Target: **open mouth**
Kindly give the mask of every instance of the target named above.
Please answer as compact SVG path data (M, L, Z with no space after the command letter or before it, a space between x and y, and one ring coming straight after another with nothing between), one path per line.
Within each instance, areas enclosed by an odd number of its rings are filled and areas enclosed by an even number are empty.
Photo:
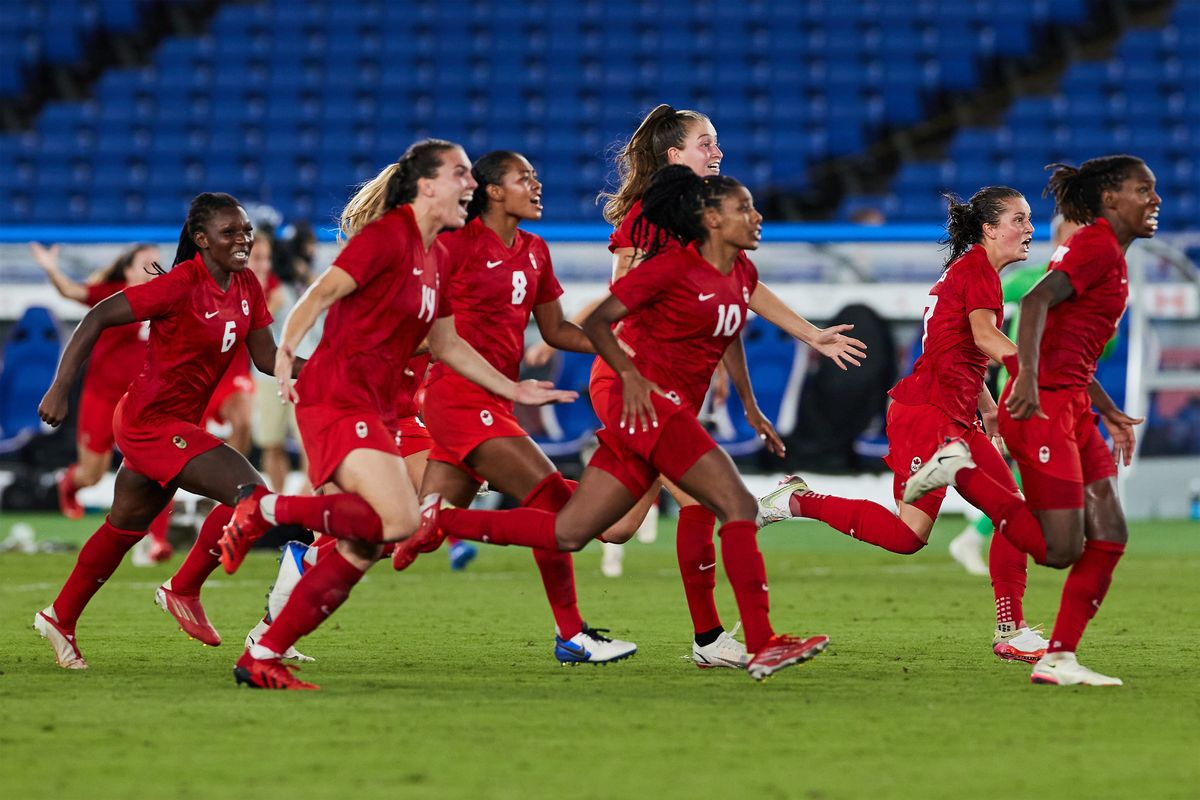
M706 169L709 173L714 174L720 174L720 160L715 160L706 164Z
M473 197L473 192L461 196L458 204L464 216L468 213L468 207Z
M1147 228L1152 231L1156 231L1159 223L1159 212L1156 210L1147 216L1146 221Z
M539 194L531 197L531 204L540 209L542 208L542 196Z
M234 261L240 262L244 262L248 261L250 251L242 249L232 251L232 257Z
M1032 238L1028 237L1023 239L1021 243L1021 249L1024 254L1028 255L1031 246Z

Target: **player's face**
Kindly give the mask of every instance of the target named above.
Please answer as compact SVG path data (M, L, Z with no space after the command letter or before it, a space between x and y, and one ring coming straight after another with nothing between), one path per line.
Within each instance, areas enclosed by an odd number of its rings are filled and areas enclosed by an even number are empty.
M240 272L248 266L251 251L254 244L254 232L252 224L244 208L221 208L211 217L209 221L195 237L195 245L204 252L205 262L210 268L214 266L228 273Z
M1032 225L1030 208L1024 197L1015 197L1007 200L996 224L984 224L985 242L990 241L992 250L1001 256L1004 264L1022 261L1028 258L1034 226Z
M1115 211L1118 218L1138 238L1149 238L1155 235L1158 225L1158 217L1161 201L1155 190L1156 179L1152 171L1146 165L1137 165L1116 191L1105 192L1103 198L1104 207Z
M442 163L434 177L420 179L421 190L431 201L435 219L445 228L461 228L465 223L467 215L467 205L470 201L477 184L471 173L471 163L462 148L454 147L442 152Z
M532 165L523 156L509 161L500 188L502 192L501 202L505 213L523 220L539 220L542 216L542 186Z
M134 286L146 283L154 277L155 271L152 265L160 260L160 254L158 248L152 246L141 249L135 253L129 266L124 269L124 277L127 285Z
M250 269L259 280L265 291L268 276L271 272L272 260L272 245L269 238L257 241L250 253L249 264Z
M706 119L693 121L688 129L682 147L668 149L667 158L669 164L682 164L689 167L697 174L701 176L716 175L720 173L720 164L724 156L717 143L717 134L711 122Z
M755 209L751 193L744 186L737 186L723 197L719 211L717 230L723 241L744 250L757 250L761 238L761 224L764 217Z

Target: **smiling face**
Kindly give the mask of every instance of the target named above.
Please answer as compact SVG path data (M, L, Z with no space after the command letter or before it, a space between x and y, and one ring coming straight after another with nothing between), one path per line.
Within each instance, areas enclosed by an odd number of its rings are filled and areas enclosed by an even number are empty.
M194 234L193 240L197 248L202 251L206 265L212 270L217 269L229 273L239 272L248 266L250 253L254 243L254 231L253 226L245 210L239 206L221 208L215 211L200 231Z
M135 253L129 265L124 270L123 275L127 285L134 286L148 282L157 274L152 264L160 261L159 249L154 246L148 246L140 249Z
M1034 226L1031 221L1031 210L1026 200L1022 197L1011 197L1004 201L1003 209L996 224L986 223L982 226L983 243L993 261L1001 266L1028 258Z
M669 164L681 164L689 167L701 177L720 174L720 164L724 156L718 145L716 129L708 119L694 120L689 127L681 147L667 149L667 160Z
M524 157L518 156L506 162L502 183L486 186L490 202L503 209L504 213L522 220L539 220L542 216L542 186L532 165Z
M720 239L723 243L731 245L743 250L756 250L761 240L761 225L763 217L754 207L752 195L744 186L739 185L732 188L722 197L719 208L709 208L705 210L705 221L711 240Z
M1129 173L1118 189L1105 191L1101 194L1101 204L1106 217L1115 222L1114 229L1122 228L1132 234L1132 238L1151 238L1157 231L1159 210L1162 202L1155 190L1156 179L1152 171L1145 164L1138 164L1131 168Z
M441 151L442 162L433 178L418 178L418 195L425 199L432 212L433 219L443 228L458 229L466 223L467 208L477 184L471 173L471 163L462 148L454 147Z

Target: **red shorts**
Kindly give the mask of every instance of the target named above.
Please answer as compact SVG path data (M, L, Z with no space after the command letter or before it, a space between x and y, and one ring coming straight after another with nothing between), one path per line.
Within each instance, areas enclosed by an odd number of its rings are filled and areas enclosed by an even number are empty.
M979 436L988 439L977 426L970 426L953 418L936 406L929 404L913 405L892 401L887 409L886 426L889 450L884 459L893 472L893 492L897 502L902 498L905 483L949 438ZM912 505L932 518L936 518L946 495L946 487L928 493Z
M371 449L402 457L401 449L397 446L395 432L382 422L377 412L334 407L316 404L308 405L302 403L296 407L297 424L308 461L308 471L311 484L316 487L331 481L335 471L349 453L358 449Z
M227 422L221 415L220 410L225 401L231 396L237 393L242 392L253 394L255 390L254 380L249 373L236 373L226 372L215 388L206 408L204 416L205 421L212 420L220 424Z
M468 455L484 442L499 437L527 437L528 433L523 429L514 416L512 402L499 397L476 384L456 374L444 374L426 385L423 405L427 427L434 441L429 459L448 463L470 473L464 462Z
M415 416L401 418L396 421L394 433L396 445L404 458L413 455L430 450L434 443L426 427L419 417Z
M101 454L111 451L114 445L113 418L116 407L123 395L99 392L89 389L86 380L80 397L77 424L77 444L91 452Z
M125 467L164 486L169 484L192 458L222 445L222 441L195 424L174 418L162 417L151 420L138 419L129 407L127 395L118 402L113 418L113 430L115 441L123 456Z
M1065 390L1039 389L1040 407L1049 419L1035 417L1017 421L1004 408L1012 386L1011 381L1002 393L999 418L1000 428L1006 444L1021 473L1023 489L1030 507L1037 509L1071 509L1084 507L1084 486L1117 475L1116 464L1097 427L1098 416L1091 410L1091 402L1086 390L1071 389Z
M635 498L641 498L661 474L676 484L698 459L717 446L707 431L701 426L694 413L678 399L655 394L651 397L657 416L658 426L645 430L635 429L633 434L608 420L619 421L624 402L619 378L605 365L603 369L593 368L589 391L596 414L605 425L597 434L601 445L588 465L604 470L619 480Z

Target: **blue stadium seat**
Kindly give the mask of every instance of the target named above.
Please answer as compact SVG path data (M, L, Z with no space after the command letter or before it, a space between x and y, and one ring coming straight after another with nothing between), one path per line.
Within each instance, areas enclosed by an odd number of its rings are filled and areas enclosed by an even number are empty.
M29 306L10 330L0 357L0 437L6 440L38 432L42 424L38 416L38 405L53 379L61 349L59 325L49 309L41 306Z

